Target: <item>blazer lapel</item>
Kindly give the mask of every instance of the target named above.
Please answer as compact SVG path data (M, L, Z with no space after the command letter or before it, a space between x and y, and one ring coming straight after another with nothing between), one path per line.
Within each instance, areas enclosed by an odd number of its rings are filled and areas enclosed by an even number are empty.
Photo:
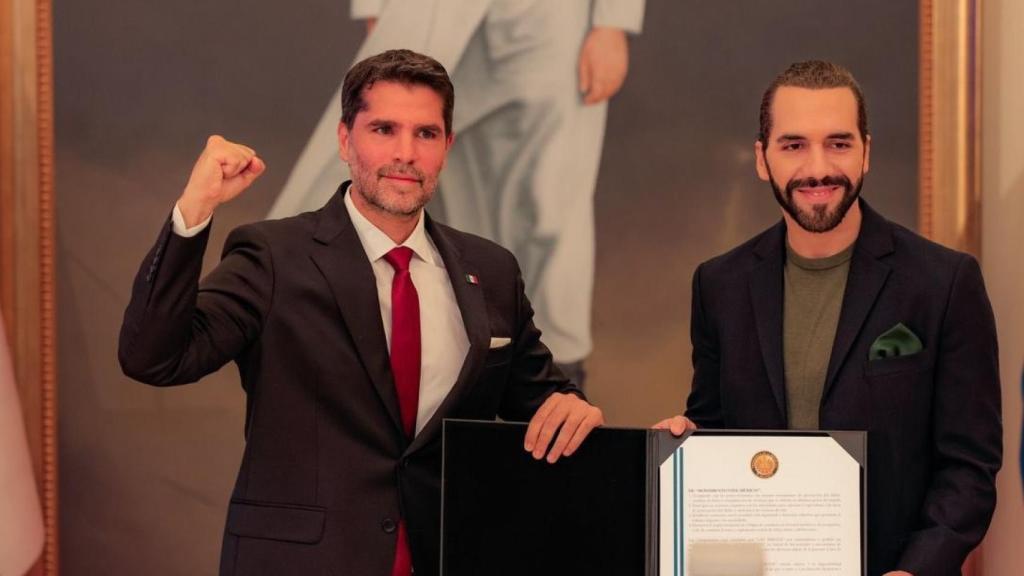
M779 223L765 234L755 248L755 254L762 259L754 268L749 281L749 288L763 361L782 421L787 423L787 417L783 357L783 275L785 223Z
M417 450L440 432L443 420L458 404L459 400L477 379L489 349L490 335L490 324L483 290L477 282L470 281L470 277L476 278L478 271L463 260L458 248L451 240L447 232L427 217L426 228L444 262L465 327L470 346L462 367L454 385L435 413L409 446L407 453Z
M396 391L391 373L387 342L381 318L374 273L344 204L345 185L344 183L328 204L323 208L314 238L315 242L311 255L314 262L325 278L356 347L359 356L397 430L401 433L402 427Z
M836 377L892 270L878 259L893 251L891 225L861 199L862 222L852 257L835 337L822 396L823 404L835 381Z

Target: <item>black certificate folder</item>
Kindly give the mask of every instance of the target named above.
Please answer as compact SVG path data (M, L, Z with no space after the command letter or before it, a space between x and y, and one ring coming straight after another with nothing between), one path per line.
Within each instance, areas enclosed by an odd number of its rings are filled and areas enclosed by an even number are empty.
M523 448L526 426L521 424L451 420L444 421L441 572L443 576L559 575L582 574L595 575L644 576L648 574L650 515L653 509L647 499L656 493L651 489L649 446L652 436L659 436L647 430L596 428L575 454L552 465L532 458Z
M843 576L864 574L864 495L866 433L860 432L700 431L677 438L662 430L601 428L593 431L576 454L553 465L535 460L523 450L525 424L446 420L444 432L441 576L582 574L628 576L698 576L709 574L817 573ZM823 482L792 490L794 474L815 466L823 439L845 461L850 477L846 513L828 518L839 496ZM769 496L759 504L748 501L750 485ZM738 541L759 539L755 553ZM844 525L840 539L828 531L839 523ZM814 535L810 525L825 526L825 535ZM788 482L783 494L768 487ZM808 442L794 451L793 442ZM818 470L809 476L826 476Z

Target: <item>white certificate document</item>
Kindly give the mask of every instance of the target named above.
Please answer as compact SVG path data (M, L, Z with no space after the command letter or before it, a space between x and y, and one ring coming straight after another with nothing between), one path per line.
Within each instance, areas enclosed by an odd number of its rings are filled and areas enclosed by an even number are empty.
M782 576L793 575L861 576L862 572L861 465L830 436L774 435L696 435L687 438L659 468L659 575L664 576L699 576L713 574Z

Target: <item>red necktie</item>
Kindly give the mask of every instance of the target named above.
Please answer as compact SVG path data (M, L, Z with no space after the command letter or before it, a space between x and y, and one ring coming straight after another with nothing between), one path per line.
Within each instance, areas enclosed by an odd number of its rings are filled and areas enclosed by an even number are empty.
M385 255L385 259L395 270L391 293L392 319L390 361L398 398L403 430L409 439L413 438L418 407L421 355L421 338L418 294L412 281L409 266L414 251L407 247L396 247ZM391 576L412 576L412 565L405 522L403 518L399 523L396 552Z

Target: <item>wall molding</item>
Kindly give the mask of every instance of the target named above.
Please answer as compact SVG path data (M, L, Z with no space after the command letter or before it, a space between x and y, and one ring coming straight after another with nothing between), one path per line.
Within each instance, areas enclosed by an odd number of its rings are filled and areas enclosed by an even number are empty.
M52 6L49 0L0 0L0 304L6 324L30 448L43 509L46 537L43 555L29 574L51 576L58 574L58 490L55 272Z
M919 231L926 237L953 248L980 256L981 225L980 141L981 87L980 50L981 0L920 0L919 120L920 124L919 155Z

